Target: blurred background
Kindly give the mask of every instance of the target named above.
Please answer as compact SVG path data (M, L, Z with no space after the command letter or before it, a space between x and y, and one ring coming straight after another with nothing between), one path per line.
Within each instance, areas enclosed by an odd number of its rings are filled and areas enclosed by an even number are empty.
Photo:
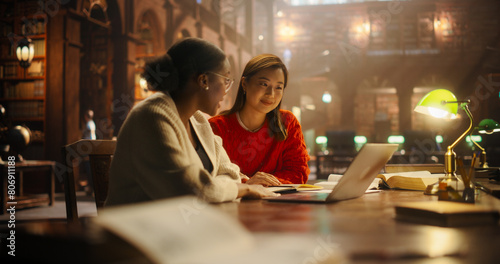
M312 161L323 156L351 157L365 142L389 142L401 144L394 163L442 163L442 153L469 125L467 116L459 110L459 119L451 121L433 119L412 111L417 103L427 92L440 88L451 90L459 100L469 99L475 125L485 118L500 120L500 1L488 0L469 1L457 0L372 1L346 0L68 0L56 1L4 0L0 5L0 103L3 107L1 144L17 146L14 151L29 159L62 161L61 147L81 138L88 121L84 114L93 109L96 139L110 139L116 136L130 108L149 95L140 76L145 60L163 54L173 43L185 37L198 37L211 41L225 51L232 66L233 77L238 80L247 61L258 53L273 53L281 57L290 70L290 80L283 99L283 108L292 111L300 121ZM478 142L487 150L489 166L500 166L500 133L485 135L474 133ZM15 50L28 38L32 46L32 61L27 65L19 60ZM470 140L465 140L454 149L459 156L470 157L476 149ZM222 110L230 107L236 95L236 84L225 98ZM14 130L20 135L30 134L28 144L25 137L14 139L7 134Z

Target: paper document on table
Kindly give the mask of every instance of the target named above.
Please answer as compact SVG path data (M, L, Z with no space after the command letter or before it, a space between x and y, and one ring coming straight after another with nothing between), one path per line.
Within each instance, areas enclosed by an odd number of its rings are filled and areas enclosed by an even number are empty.
M341 174L330 174L328 178L328 181L319 182L315 183L316 186L320 186L327 190L331 190L336 186L343 175ZM367 189L367 190L376 189L378 188L380 180L380 179L375 178L377 179L374 179Z
M184 197L137 204L133 205L107 208L99 212L98 218L93 219L95 223L117 234L139 249L155 263L206 263L205 260L232 252L236 254L243 253L255 245L252 237L239 222L233 220L210 205L193 197Z
M276 193L285 193L301 191L310 191L324 189L322 188L324 187L315 185L307 184L282 184L284 185L276 186L272 186L266 187L267 189L272 191Z
M300 234L266 233L251 234L238 221L216 207L191 196L182 197L132 205L106 208L100 211L98 216L91 221L96 224L114 233L139 249L154 263L219 264L250 264L254 263L269 264L281 263L294 264L302 264L310 260L315 261L315 253L318 247L318 237ZM345 263L347 257L340 251L333 247L322 253L322 258L329 263Z

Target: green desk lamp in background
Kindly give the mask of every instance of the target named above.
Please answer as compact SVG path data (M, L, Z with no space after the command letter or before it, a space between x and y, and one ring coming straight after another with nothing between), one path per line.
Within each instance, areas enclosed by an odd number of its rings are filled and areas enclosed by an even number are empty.
M495 132L499 132L500 130L500 124L497 122L491 119L483 119L475 129L476 130L480 133L483 134L491 134ZM471 132L471 136L470 138L473 143L481 150L480 159L480 163L479 168L488 168L485 149L478 144L473 138Z
M491 119L483 119L479 124L477 127L478 132L482 134L491 134L495 132L500 132L500 124L497 122Z
M456 97L451 91L444 89L437 89L426 94L419 102L415 108L414 111L439 118L446 119L452 119L457 118L458 106L465 111L470 120L470 124L468 129L450 145L448 146L444 157L445 169L445 177L449 179L451 178L456 179L456 154L453 149L471 130L473 126L473 118L471 113L468 108L469 100L465 101L457 101Z

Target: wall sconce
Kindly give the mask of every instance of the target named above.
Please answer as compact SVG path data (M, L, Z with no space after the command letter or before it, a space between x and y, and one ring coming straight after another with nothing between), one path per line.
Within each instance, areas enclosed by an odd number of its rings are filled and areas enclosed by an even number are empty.
M25 38L21 39L18 43L16 50L17 59L19 60L20 66L24 68L28 68L30 66L34 56L34 45L31 40L31 39L25 37Z
M320 147L322 152L324 152L326 150L327 146L328 138L325 136L318 136L315 141Z
M440 29L441 25L441 21L439 17L434 21L434 29L436 30Z
M332 98L331 94L327 91L326 90L322 96L322 100L323 102L329 104L327 103L331 103L332 99Z
M286 24L282 24L280 27L279 31L278 31L280 36L283 41L288 42L292 41L297 34L297 31L295 27L287 22Z
M140 77L139 82L139 84L142 90L143 89L145 91L149 90L148 89L148 84L146 79L142 77Z
M453 119L457 117L458 106L464 110L469 118L470 122L469 128L448 147L444 157L445 165L445 178L451 179L456 179L456 154L452 149L471 131L473 124L473 118L468 108L469 100L465 101L457 101L456 97L451 91L444 89L437 89L426 94L417 105L414 111L439 118L448 119Z
M364 144L367 143L368 140L367 139L365 136L355 136L354 139L356 150L357 151L359 151Z
M400 135L392 135L388 137L387 142L393 144L404 144L405 140L404 136Z

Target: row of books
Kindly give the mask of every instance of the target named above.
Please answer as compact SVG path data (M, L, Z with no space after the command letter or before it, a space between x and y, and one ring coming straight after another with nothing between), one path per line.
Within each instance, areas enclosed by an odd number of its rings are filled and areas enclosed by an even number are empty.
M26 36L35 35L40 35L45 34L45 22L42 20L36 20L26 19L22 25L21 30L22 35ZM4 22L0 22L0 36L5 37L9 36L13 32L13 28L12 24Z
M45 22L42 20L36 20L28 19L24 21L23 20L24 24L22 26L21 30L23 34L28 36L31 35L36 35L45 34Z
M1 42L0 43L0 58L10 58L13 56L15 56L15 53L14 46L10 44L11 43L7 41L3 41Z
M32 41L32 42L34 46L34 56L45 56L45 39L36 39Z
M19 64L19 62L7 62L2 65L0 65L0 78L20 78L23 76L19 76L24 72L18 70ZM32 62L30 66L27 70L27 75L31 77L37 77L44 76L44 67L45 69L44 61L38 60Z
M10 16L17 15L23 17L29 17L35 14L43 13L43 9L48 7L47 6L43 6L40 4L49 4L46 2L51 2L49 1L16 1L18 2L22 2L22 4L20 4L12 5L14 10L12 10L8 8L5 12L5 14ZM57 7L58 3L65 2L65 3L69 1L67 1L57 1L56 5Z
M10 118L40 118L44 117L44 101L21 101L17 102L7 102L7 112Z
M20 82L16 84L13 84L9 82L4 82L3 93L3 98L26 98L39 97L43 97L45 92L44 89L44 80L36 80L34 81L24 82Z
M6 37L11 33L13 32L13 28L12 24L4 22L0 22L0 36L5 37Z
M20 62L7 62L3 65L0 65L0 78L15 77L17 77L17 70L19 63Z

